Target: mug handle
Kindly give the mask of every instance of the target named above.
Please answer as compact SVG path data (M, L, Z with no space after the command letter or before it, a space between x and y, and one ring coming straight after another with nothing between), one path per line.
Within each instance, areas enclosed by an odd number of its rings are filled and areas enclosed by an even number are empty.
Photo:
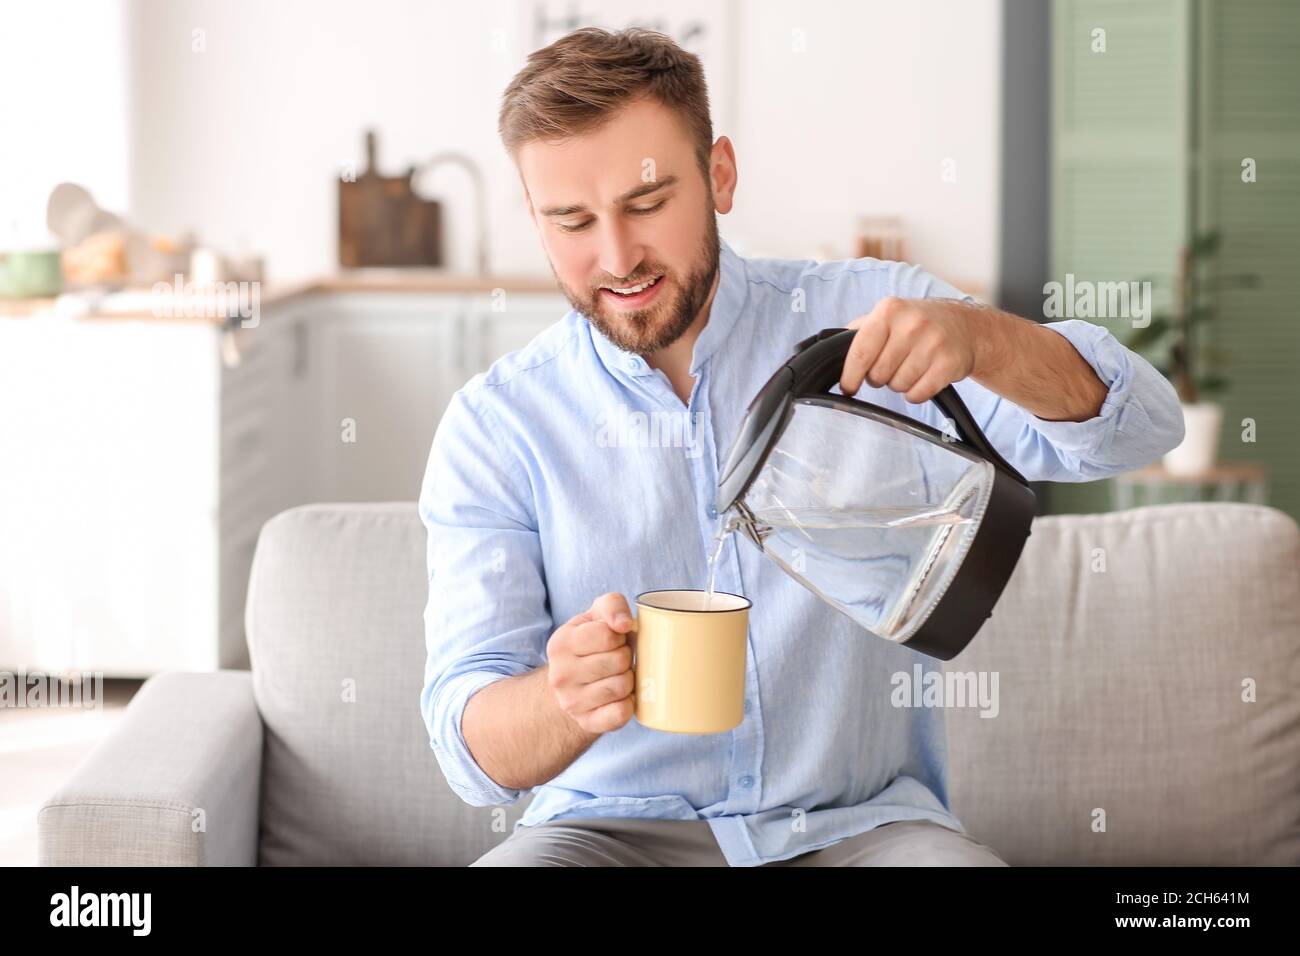
M633 689L630 695L632 699L634 708L634 716L637 703L637 696L638 690L636 672L637 658L636 641L639 631L639 616L632 614L632 626L626 633L627 642L632 651L632 658L631 667L634 677L634 682Z

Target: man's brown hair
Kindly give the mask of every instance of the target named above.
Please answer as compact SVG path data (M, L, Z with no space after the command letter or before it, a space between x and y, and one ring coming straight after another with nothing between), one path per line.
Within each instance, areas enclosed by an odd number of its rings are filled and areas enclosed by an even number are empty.
M512 157L526 142L558 140L591 131L607 121L618 108L648 96L678 114L695 143L697 159L707 181L713 136L704 71L698 56L684 50L665 34L634 27L616 33L591 27L579 29L532 53L506 89L499 116L499 133Z

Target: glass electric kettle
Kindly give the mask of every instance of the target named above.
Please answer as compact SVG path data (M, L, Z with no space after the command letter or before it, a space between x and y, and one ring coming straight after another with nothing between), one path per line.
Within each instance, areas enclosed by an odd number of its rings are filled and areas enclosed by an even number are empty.
M931 399L956 429L953 436L891 410L827 391L838 383L855 330L829 328L803 341L752 400L720 476L717 507L729 528L736 528L795 579L874 635L948 661L965 647L989 617L1023 550L1035 511L1035 497L1024 478L991 447L953 387L947 386Z

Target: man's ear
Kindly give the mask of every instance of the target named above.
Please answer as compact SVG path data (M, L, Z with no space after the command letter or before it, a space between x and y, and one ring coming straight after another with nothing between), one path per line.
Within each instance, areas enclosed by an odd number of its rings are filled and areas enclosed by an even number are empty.
M734 148L728 137L721 135L712 147L710 158L710 175L716 211L726 215L732 208L737 181L737 170Z

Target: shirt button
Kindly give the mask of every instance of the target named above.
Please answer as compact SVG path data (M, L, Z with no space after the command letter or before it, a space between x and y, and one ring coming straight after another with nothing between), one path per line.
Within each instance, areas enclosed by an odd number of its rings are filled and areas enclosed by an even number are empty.
M715 506L711 505L708 508L707 513L710 518L716 518L718 513Z
M739 784L744 788L750 788L754 782L753 777L749 775L746 775L739 779Z
M636 371L642 368L641 360L636 358L630 358L627 362L627 367L631 370Z

